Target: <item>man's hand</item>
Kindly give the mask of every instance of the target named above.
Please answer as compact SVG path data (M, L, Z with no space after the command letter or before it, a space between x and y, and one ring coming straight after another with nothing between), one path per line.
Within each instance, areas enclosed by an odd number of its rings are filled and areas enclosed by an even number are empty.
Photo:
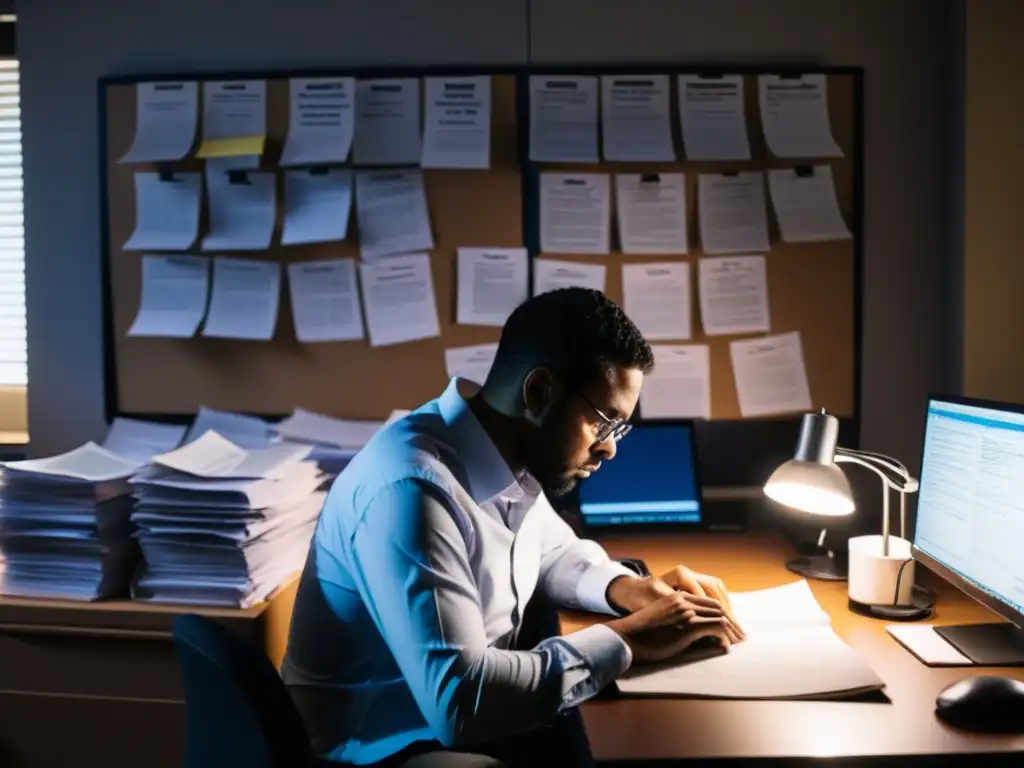
M607 626L617 632L629 646L637 662L653 662L662 661L678 654L702 638L716 637L725 649L742 638L715 600L705 597L699 597L674 590L671 594L658 598L645 607L625 617L608 622Z

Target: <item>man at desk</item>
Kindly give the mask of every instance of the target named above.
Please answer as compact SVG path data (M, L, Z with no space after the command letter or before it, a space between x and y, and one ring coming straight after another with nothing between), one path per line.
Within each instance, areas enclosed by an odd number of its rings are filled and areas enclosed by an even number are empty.
M336 480L325 503L298 591L283 673L318 754L343 763L420 767L518 765L539 755L570 765L589 764L589 751L576 707L623 673L631 664L667 659L701 638L712 637L727 646L743 637L731 620L722 582L680 567L659 579L641 579L608 557L596 543L579 539L551 507L545 495L562 495L616 454L616 443L626 435L645 374L653 369L652 349L622 310L597 290L565 289L536 296L515 309L504 327L494 364L483 388L455 378L441 395L376 435ZM530 622L540 601L607 614L610 621L561 637L541 637Z

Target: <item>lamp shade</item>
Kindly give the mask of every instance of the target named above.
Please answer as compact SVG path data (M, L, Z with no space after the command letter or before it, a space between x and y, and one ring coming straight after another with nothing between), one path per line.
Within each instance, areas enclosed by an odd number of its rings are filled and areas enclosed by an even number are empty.
M765 494L773 500L784 505L804 512L826 516L845 516L853 513L855 508L849 483L841 469L833 463L825 464L817 462L793 459L784 463L775 470L764 487Z

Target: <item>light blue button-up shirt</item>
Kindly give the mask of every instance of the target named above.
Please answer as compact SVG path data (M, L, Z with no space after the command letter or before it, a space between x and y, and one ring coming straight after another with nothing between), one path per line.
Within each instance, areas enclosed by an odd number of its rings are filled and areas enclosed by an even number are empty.
M597 543L579 539L554 511L533 479L517 480L465 401L478 389L468 381L454 379L442 395L378 433L337 478L327 498L300 582L282 674L299 708L318 754L357 765L379 761L416 741L437 740L448 746L466 746L526 731L591 697L630 667L630 649L615 632L602 624L546 641L528 651L512 650L525 606L537 589L558 605L612 614L605 595L611 579L631 572L609 558Z

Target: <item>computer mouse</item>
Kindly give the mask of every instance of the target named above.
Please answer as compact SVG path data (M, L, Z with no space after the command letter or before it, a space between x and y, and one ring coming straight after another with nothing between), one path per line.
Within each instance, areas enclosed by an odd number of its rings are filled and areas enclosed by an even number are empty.
M1024 682L1001 676L975 676L951 684L942 690L936 700L936 715L945 722L962 729L979 732L1024 734Z

